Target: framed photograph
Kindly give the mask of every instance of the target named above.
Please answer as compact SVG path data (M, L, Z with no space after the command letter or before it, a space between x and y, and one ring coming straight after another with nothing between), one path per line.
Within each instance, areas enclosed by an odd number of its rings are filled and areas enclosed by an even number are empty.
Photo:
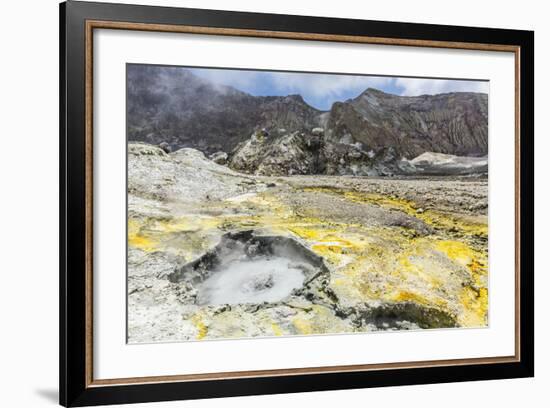
M533 202L534 32L525 31L67 1L60 6L60 216L60 402L64 407L523 377L534 376L533 265Z

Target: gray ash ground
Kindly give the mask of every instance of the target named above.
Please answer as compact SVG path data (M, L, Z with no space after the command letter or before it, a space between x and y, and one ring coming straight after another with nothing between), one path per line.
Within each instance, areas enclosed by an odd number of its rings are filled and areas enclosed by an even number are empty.
M193 149L184 149L168 154L153 146L129 144L128 225L128 342L134 343L270 336L326 334L451 327L481 327L487 325L488 296L487 289L487 180L479 177L378 178L345 176L307 176L271 177L242 174L212 162ZM245 240L224 255L218 251L227 248L223 240L246 233L281 241L300 249L301 258L294 258L286 253L254 251L256 241ZM213 253L218 255L218 263L194 270L192 266L208 259Z

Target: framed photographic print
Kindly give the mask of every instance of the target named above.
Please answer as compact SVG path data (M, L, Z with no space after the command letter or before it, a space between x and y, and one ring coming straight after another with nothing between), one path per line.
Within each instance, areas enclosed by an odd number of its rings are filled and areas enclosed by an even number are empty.
M66 406L78 406L521 377L534 375L533 296L533 155L534 33L524 31L67 1L60 6L60 192L60 403Z

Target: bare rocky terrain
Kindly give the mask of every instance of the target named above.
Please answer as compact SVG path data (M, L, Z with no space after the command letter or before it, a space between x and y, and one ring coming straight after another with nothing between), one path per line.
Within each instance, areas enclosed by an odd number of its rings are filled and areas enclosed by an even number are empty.
M267 175L240 172L216 163L195 149L185 148L169 153L164 149L143 143L130 143L128 149L128 342L135 343L268 336L321 334L452 327L479 327L487 325L488 294L487 289L487 178L480 176L416 176L373 177L319 174Z
M460 327L481 327L488 324L487 244L488 94L456 91L434 95L399 96L368 88L352 99L333 102L330 110L322 111L310 106L300 95L256 96L219 83L210 82L187 68L131 64L127 65L128 203L128 341L134 343L268 336L301 335Z
M330 162L335 159L329 169L349 156L357 163L377 157L381 159L412 159L426 152L433 152L461 156L486 156L488 151L488 95L483 93L455 92L434 95L400 96L369 88L354 98L334 103L328 111L321 111L311 106L299 95L275 96L254 96L231 87L208 81L181 67L129 64L127 69L128 87L128 139L155 144L165 143L174 151L183 147L191 147L210 154L220 151L230 155L258 131L267 131L273 143L292 134L300 145L311 140L311 129L324 130L323 145L309 145L310 149L321 148ZM340 170L348 168L345 162ZM322 168L314 173L324 173ZM353 170L344 173L354 174Z

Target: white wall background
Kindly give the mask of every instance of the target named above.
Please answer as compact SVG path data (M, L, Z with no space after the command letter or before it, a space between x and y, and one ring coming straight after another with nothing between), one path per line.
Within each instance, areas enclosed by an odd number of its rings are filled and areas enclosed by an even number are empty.
M0 73L0 352L0 407L49 407L57 405L58 357L58 119L58 0L27 0L23 2L3 2L1 6L0 42L1 46ZM188 0L148 0L140 3L219 9L446 24L526 29L536 31L536 80L536 207L538 215L536 226L536 371L536 379L494 381L268 396L139 405L150 407L256 407L305 406L328 407L354 405L462 408L466 406L545 406L547 402L547 386L550 382L550 331L545 313L549 307L547 292L550 282L550 272L544 255L549 241L550 219L544 212L550 199L546 158L550 149L549 129L547 120L550 62L548 50L550 34L545 3L533 0L513 1L506 0L494 1L464 0L457 2L395 0L382 2L295 0L259 1L249 0Z

